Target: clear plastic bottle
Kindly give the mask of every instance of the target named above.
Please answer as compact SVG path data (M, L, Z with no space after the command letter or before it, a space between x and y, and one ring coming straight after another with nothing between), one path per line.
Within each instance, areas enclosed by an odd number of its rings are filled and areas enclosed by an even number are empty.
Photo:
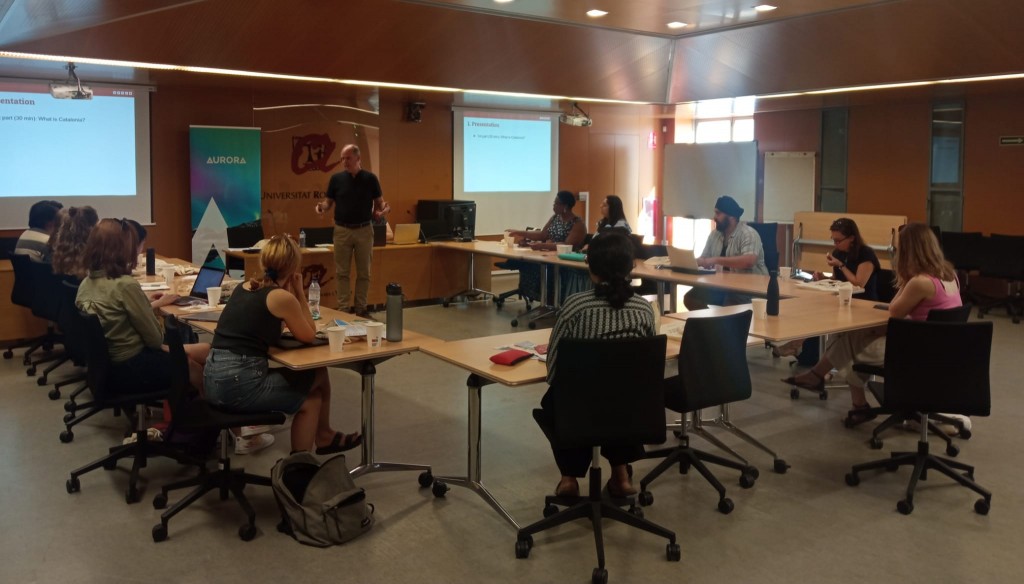
M316 277L314 277L308 289L308 302L312 317L315 321L320 318L320 286Z
M304 231L300 229L298 243L300 248L305 248L306 246L306 235Z

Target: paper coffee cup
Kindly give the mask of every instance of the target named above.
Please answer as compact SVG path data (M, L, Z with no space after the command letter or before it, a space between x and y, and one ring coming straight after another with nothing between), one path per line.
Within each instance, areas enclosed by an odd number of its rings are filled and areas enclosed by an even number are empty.
M572 245L566 244L557 244L556 249L558 254L566 254L572 252Z
M209 306L214 307L218 306L220 302L221 294L222 290L220 286L210 287L206 289L208 300Z
M839 307L849 307L852 303L853 288L851 284L847 283L843 283L838 288Z
M779 270L779 276L782 278L788 278L791 276L792 272L792 268L790 267L780 267Z
M169 288L172 288L176 272L174 267L166 267L161 270L161 274L164 278L165 282Z
M757 298L753 298L752 303L753 315L755 319L766 319L767 315L767 299Z
M366 338L369 348L377 348L381 347L384 333L384 324L379 322L369 322L364 325L367 333Z
M330 352L342 352L345 343L346 333L346 326L332 326L325 329L328 337Z

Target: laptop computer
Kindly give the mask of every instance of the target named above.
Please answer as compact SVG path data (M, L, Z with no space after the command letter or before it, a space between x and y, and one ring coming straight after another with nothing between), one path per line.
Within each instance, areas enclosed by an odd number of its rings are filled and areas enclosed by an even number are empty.
M693 251L669 246L667 249L669 260L668 268L673 271L690 274L708 274L715 273L714 269L699 268Z
M387 224L375 224L372 225L373 231L373 240L372 247L382 247L386 245Z
M397 224L394 229L395 235L394 239L392 243L396 245L405 245L419 243L420 223L414 223L412 224Z
M188 296L181 297L173 303L179 306L186 306L201 303L207 303L208 299L206 289L212 287L220 286L225 276L225 272L223 269L209 266L202 266L197 275L192 288Z

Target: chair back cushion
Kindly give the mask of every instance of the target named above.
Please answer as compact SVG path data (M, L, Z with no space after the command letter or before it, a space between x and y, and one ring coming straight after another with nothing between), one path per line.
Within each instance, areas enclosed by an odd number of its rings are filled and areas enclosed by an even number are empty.
M13 304L27 308L32 308L34 295L34 288L31 269L32 261L28 255L24 254L12 254L10 258L15 276L11 294L11 300Z
M663 388L666 336L660 335L655 337L605 340L563 339L559 345L558 365L551 389L554 401L554 425L555 443L561 447L628 446L640 443L659 444L665 442L665 417Z
M229 247L234 248L243 248L252 246L259 241L264 238L264 234L261 222L257 222L230 227L227 227L226 232Z
M75 365L84 367L87 363L86 341L81 337L79 312L75 302L78 289L78 282L72 277L65 277L59 284L58 290L59 302L59 316L57 322L64 336L64 346Z
M109 356L107 343L102 325L97 316L81 311L76 311L75 316L76 322L72 329L75 333L79 344L84 348L87 371L87 382L95 401L101 404L115 397L111 388L110 377L111 364Z
M992 322L952 323L890 319L887 331L884 382L884 405L887 410L935 413L949 413L987 416L990 412L990 359L992 335Z
M959 307L955 307L946 309L933 309L929 311L926 320L932 322L942 322L963 323L968 322L972 306L969 302Z
M30 262L29 266L34 292L32 304L32 311L35 316L54 322L58 322L60 317L61 301L60 293L64 276L54 274L50 263L36 262Z
M753 311L746 311L735 314L717 317L687 319L683 334L678 361L679 375L667 381L666 404L673 410L683 412L749 399L752 393L752 387L746 355L746 342Z

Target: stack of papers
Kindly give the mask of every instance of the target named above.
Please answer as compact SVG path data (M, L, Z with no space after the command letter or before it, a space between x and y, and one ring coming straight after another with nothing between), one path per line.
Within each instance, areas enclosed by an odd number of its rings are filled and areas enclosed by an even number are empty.
M848 283L830 279L826 279L824 280L795 284L798 288L817 291L826 292L837 294L839 287ZM853 294L864 293L864 288L856 286L852 286Z

